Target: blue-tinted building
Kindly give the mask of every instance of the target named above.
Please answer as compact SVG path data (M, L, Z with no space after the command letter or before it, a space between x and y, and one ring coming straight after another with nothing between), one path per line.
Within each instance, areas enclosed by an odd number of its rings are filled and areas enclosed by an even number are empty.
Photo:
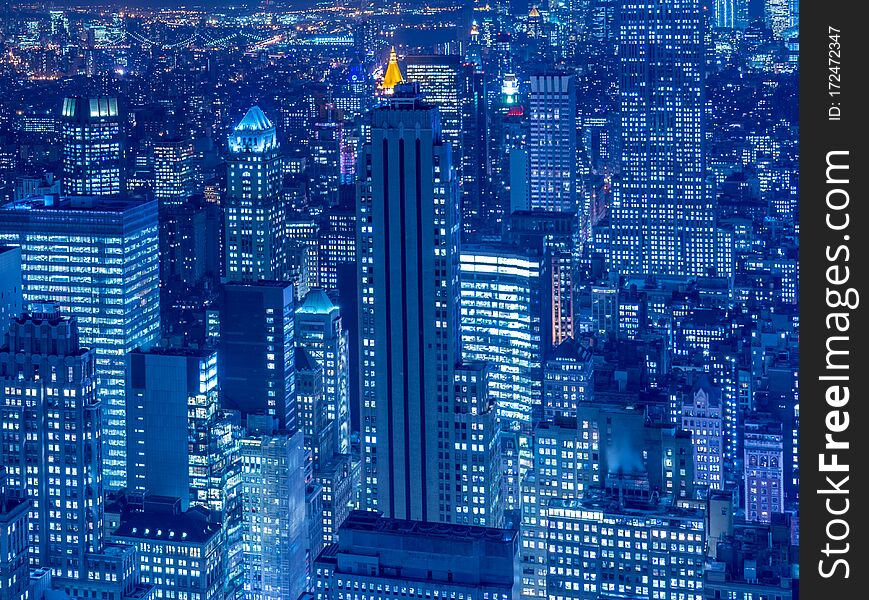
M294 349L295 345L294 322L295 303L293 285L287 282L261 281L254 283L231 283L223 286L220 318L219 381L224 407L240 411L242 415L257 414L269 415L277 418L281 427L294 432L298 427L295 403Z
M55 577L86 578L85 555L101 550L103 538L103 471L101 467L101 403L98 396L96 352L83 347L76 318L63 318L55 304L35 304L31 311L12 321L10 330L0 351L0 425L5 434L0 459L5 469L5 486L12 496L30 500L27 533L30 566L49 568ZM75 432L74 436L58 440L56 432Z
M462 356L467 360L487 361L492 364L490 394L496 405L504 429L530 429L533 409L541 403L542 380L541 375L542 347L542 257L516 247L464 246L460 258Z
M0 242L21 246L25 308L32 308L36 302L46 299L57 303L63 316L77 316L81 346L93 349L96 355L96 374L104 421L102 430L104 483L109 490L126 486L126 443L125 354L138 347L148 348L158 337L160 329L157 203L137 198L117 197L51 197L42 199L23 200L0 207Z
M615 183L611 214L610 267L622 274L706 275L715 264L715 235L713 205L706 185L704 142L704 70L703 21L698 0L643 1L621 5L619 34L621 142L621 176Z

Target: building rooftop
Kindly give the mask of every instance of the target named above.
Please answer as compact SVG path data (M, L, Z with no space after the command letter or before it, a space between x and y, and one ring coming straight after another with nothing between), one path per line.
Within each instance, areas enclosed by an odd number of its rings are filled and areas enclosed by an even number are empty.
M22 199L8 203L0 207L0 211L28 211L37 210L60 211L70 211L120 213L151 202L148 198L130 196L43 196Z
M305 297L301 305L296 310L297 313L308 314L327 314L337 308L322 289L317 288L310 291Z
M185 513L176 514L157 512L151 512L129 513L114 533L112 537L139 540L148 539L171 543L201 544L207 542L220 533L221 526L205 519L201 513L189 511Z
M242 131L263 132L274 128L273 123L269 120L261 109L256 104L247 111L247 112L240 122L235 127L235 131Z
M463 540L486 539L496 541L509 541L515 538L516 532L512 530L454 524L417 521L387 518L377 512L353 510L339 529L350 529L358 531L367 531L442 538L448 540Z

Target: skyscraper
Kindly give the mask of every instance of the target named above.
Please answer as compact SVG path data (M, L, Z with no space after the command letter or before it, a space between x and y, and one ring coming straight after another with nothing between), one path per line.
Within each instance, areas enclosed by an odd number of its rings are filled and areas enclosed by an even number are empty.
M227 196L225 206L225 275L229 281L253 281L284 278L287 260L283 237L285 212L279 201L281 179L280 156L275 127L258 106L253 106L235 127L228 140L229 154L227 161Z
M702 600L705 545L704 517L702 511L671 508L657 504L630 504L626 506L607 500L551 499L547 508L547 597L568 600L597 600L610 597L621 597L641 600L664 599ZM618 551L607 550L618 546Z
M620 26L621 177L615 183L611 214L610 267L621 274L706 275L715 263L715 236L713 207L705 186L704 132L703 22L699 0L644 0L621 5Z
M270 435L251 435L241 440L243 499L243 527L245 578L245 598L252 600L275 600L298 597L304 591L306 571L305 560L306 529L305 524L305 486L303 464L303 432L299 431L293 436L278 433Z
M85 578L85 554L102 550L103 518L101 452L101 406L97 394L97 357L94 351L82 347L76 318L63 318L56 305L33 303L31 312L13 320L0 354L0 420L4 434L2 460L7 476L6 485L30 500L28 536L31 565L50 568L56 577Z
M350 447L349 346L350 342L348 330L344 329L340 309L332 303L322 290L316 289L309 292L300 306L296 309L295 320L295 331L297 343L306 348L323 368L324 388L324 397L327 414L327 419L334 422L335 447L338 453L349 453Z
M542 319L542 257L520 248L487 246L464 246L460 258L462 356L468 360L491 362L491 397L497 408L502 428L530 432L532 425L532 410L541 403Z
M489 169L488 160L485 86L482 74L477 72L473 65L465 63L460 55L436 55L432 56L408 56L406 62L406 76L408 81L419 84L420 91L425 101L438 107L440 114L443 140L452 144L452 159L460 189L462 207L463 227L469 232L479 227L477 219L481 214L485 175Z
M289 283L260 281L256 283L231 283L223 286L220 319L220 360L219 381L225 407L238 410L244 415L269 415L278 419L280 427L294 433L298 426L295 406L294 333L294 306L293 285Z
M61 115L61 133L63 148L63 167L62 190L64 194L88 196L116 195L124 191L124 134L122 116L116 97L68 97L63 100Z
M137 347L147 348L158 338L160 329L158 239L156 202L130 198L103 198L74 197L57 200L23 200L0 207L0 242L21 245L25 306L32 308L34 302L47 299L58 303L62 316L77 316L81 344L95 350L99 397L102 405L103 476L106 488L117 489L126 486L125 354ZM57 274L58 265L64 265L65 273Z
M459 226L457 191L450 146L442 137L439 110L420 100L416 85L397 85L388 103L371 111L371 140L360 154L357 207L359 284L361 427L364 467L362 483L366 505L393 517L445 522L451 515L454 483L452 452L454 390L450 384L459 354L458 242Z
M577 212L577 206L576 97L574 76L566 74L547 74L533 74L530 79L530 90L528 102L530 120L528 142L530 198L530 209L537 211Z
M154 147L154 179L153 194L160 207L185 203L194 192L193 165L193 145L190 139L170 138L155 140Z

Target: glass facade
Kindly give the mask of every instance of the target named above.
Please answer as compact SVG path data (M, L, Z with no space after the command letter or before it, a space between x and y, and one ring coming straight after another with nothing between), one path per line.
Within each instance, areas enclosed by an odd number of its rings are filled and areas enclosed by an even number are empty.
M103 467L105 488L116 489L126 486L126 450L125 355L137 347L148 347L158 339L160 330L159 297L159 261L156 202L136 199L70 198L47 204L43 201L19 201L0 208L0 242L21 245L25 306L44 300L56 301L63 316L77 316L82 345L95 350L98 381L98 394L103 406Z

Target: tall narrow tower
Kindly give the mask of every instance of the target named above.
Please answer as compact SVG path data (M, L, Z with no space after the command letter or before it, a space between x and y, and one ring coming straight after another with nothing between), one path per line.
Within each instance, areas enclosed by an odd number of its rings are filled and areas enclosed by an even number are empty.
M61 115L61 134L63 146L63 169L62 188L64 194L80 196L119 195L124 189L124 170L123 163L124 135L117 97L68 97L63 100Z
M396 518L445 522L453 508L445 493L451 487L444 476L451 471L453 380L459 349L458 304L458 272L459 206L449 143L442 140L439 109L422 102L415 84L397 85L389 101L371 112L371 141L360 155L357 213L360 325L361 424L364 459L363 487L367 506Z
M258 106L253 106L230 134L228 142L230 154L228 159L226 213L225 274L229 281L252 281L282 279L286 269L286 254L284 246L284 212L279 201L281 179L280 156L275 127Z
M621 6L620 17L621 179L616 182L611 210L612 236L610 254L610 266L623 274L706 275L714 262L714 216L712 204L705 189L703 115L704 95L703 72L703 24L699 0L644 0Z

